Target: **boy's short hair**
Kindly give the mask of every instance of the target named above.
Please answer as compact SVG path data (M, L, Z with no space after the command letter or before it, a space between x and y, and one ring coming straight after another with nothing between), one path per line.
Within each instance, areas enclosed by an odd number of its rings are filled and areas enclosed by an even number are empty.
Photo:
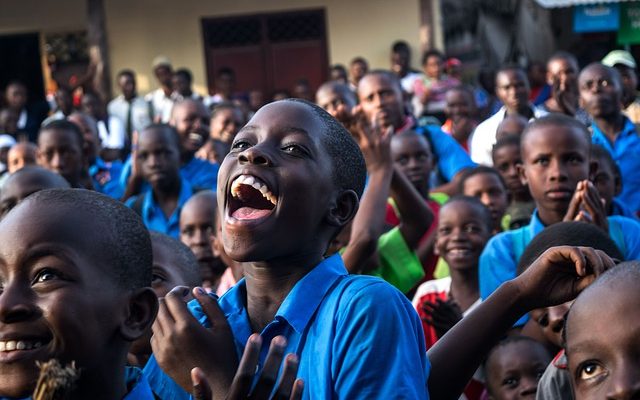
M173 139L179 152L181 148L181 141L180 136L174 126L164 123L152 123L144 128L140 133L142 134L143 132L153 130L165 131L168 132L169 137Z
M107 273L112 275L116 284L123 290L132 290L150 286L152 278L152 250L149 234L142 221L136 213L122 203L102 194L92 191L81 189L48 189L34 193L15 208L25 207L28 203L34 203L41 207L49 208L54 212L58 212L57 208L64 212L72 212L76 215L83 214L91 219L94 229L91 229L91 234L96 235L95 246L93 250L97 251L90 256L98 261L108 269Z
M369 71L362 77L363 81L367 77L373 75L382 77L386 79L398 90L402 93L402 88L400 80L396 74L391 71L382 69L375 69L370 71Z
M59 120L55 120L48 123L41 128L40 127L40 132L51 130L60 130L67 131L71 132L77 141L77 143L82 151L84 144L84 136L79 127L75 124L65 119L61 119Z
M579 64L577 59L572 53L565 51L560 50L553 53L547 62L547 65L553 61L560 60L565 60L573 64L577 67L579 68Z
M410 47L408 43L406 41L402 40L397 40L392 44L391 48L393 53L397 53L404 52L410 53Z
M446 60L445 59L445 55L443 53L436 49L431 49L424 52L421 61L423 66L427 61L430 57L436 56L437 57L442 61Z
M219 112L230 109L231 110L235 110L237 109L236 105L231 102L227 101L225 101L213 105L211 111L211 119L215 118Z
M353 65L357 63L368 65L368 62L362 57L359 56L352 59L349 65Z
M177 262L171 265L178 270L178 271L186 286L193 287L198 286L202 284L202 279L200 273L200 266L194 254L186 245L170 236L154 231L149 231L152 247L156 244L172 253L173 256L177 258Z
M448 199L448 201L440 208L443 208L454 203L459 202L465 203L475 208L480 212L482 216L483 222L489 233L493 230L494 224L492 216L490 211L478 198L470 196L460 195L456 195Z
M538 345L540 346L548 352L548 350L541 343L530 337L522 335L510 335L503 339L490 350L485 359L483 364L485 371L489 361L495 352L501 348L514 343L525 342Z
M363 155L358 145L344 126L318 105L302 99L292 99L282 100L296 103L300 103L309 107L314 114L322 121L326 128L322 137L322 141L328 153L332 160L332 173L334 182L339 189L346 190L354 190L360 199L364 189L366 178L366 167Z
M564 114L556 113L551 113L542 117L529 122L521 134L521 151L524 151L524 146L526 136L532 131L541 128L553 126L563 126L568 128L572 128L582 133L590 149L591 146L591 135L587 128L584 124L573 117Z
M125 76L135 79L135 73L133 70L129 69L124 69L120 71L119 71L117 75L117 79L122 78L120 77Z
M349 104L349 106L353 107L357 104L357 100L354 92L350 89L348 85L334 81L329 81L324 83L320 86L316 92L316 96L323 91L328 90L332 90L342 95L342 96Z
M520 136L514 135L508 135L501 138L496 141L492 148L492 158L494 158L497 151L503 147L511 146L515 146L520 147L521 140Z
M528 81L527 75L526 77L526 72L520 65L513 63L508 63L503 65L498 68L495 74L496 78L499 74L504 73L510 71L515 71L523 74L525 78L527 78Z
M474 167L465 169L461 172L460 177L458 189L458 193L463 193L465 184L468 179L476 175L483 174L490 174L496 176L500 182L506 193L507 189L507 186L503 178L497 169L488 166L481 165Z
M518 275L522 274L537 258L549 248L557 246L579 246L590 247L605 252L609 257L620 260L624 260L623 254L609 235L600 228L588 223L573 221L560 222L547 227L533 238L527 246L521 256L516 269Z
M619 167L612 157L609 151L606 150L602 145L596 144L592 144L591 149L591 158L605 161L609 166L617 178L621 178L621 172Z

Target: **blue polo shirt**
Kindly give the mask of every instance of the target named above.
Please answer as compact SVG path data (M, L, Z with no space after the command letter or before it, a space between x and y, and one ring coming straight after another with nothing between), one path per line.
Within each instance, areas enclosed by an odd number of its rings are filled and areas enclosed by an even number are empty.
M437 160L437 166L439 174L448 182L452 180L458 172L466 168L472 168L476 166L470 157L458 143L449 135L442 131L439 127L430 125L420 126L415 128L417 132L429 137L429 141L432 147L432 150Z
M147 229L159 232L173 237L179 240L179 219L181 211L184 205L193 194L192 188L188 181L181 177L181 187L178 200L178 204L176 208L169 218L166 217L162 209L155 199L151 190L146 191L138 196L133 196L126 201L126 206L132 208L139 196L145 196L142 203L141 216L143 221Z
M616 198L636 213L640 210L640 136L636 130L635 125L625 116L625 123L622 131L618 134L613 144L594 122L591 126L592 130L592 142L603 146L611 155L619 167L622 175L622 193Z
M349 275L340 256L336 254L324 260L297 283L282 303L274 319L261 333L264 345L258 368L263 366L271 339L282 334L289 340L285 353L297 353L299 361L298 377L304 379L304 399L354 399L391 398L428 399L427 380L430 366L427 359L424 338L419 317L406 297L399 291L380 279L367 276ZM218 300L234 335L236 351L240 357L252 332L245 306L246 284L243 279ZM189 397L160 370L153 356L144 369L154 392L164 399L181 399ZM197 300L188 304L195 317L206 327L209 323Z
M182 177L188 181L192 188L217 190L217 177L219 168L219 164L214 164L208 161L193 157L188 163L181 166L180 171ZM125 189L131 174L132 163L130 155L125 162L120 175L120 184ZM149 190L149 185L145 182L141 191L141 192L145 192Z
M123 163L119 160L107 163L99 157L97 157L93 165L89 167L89 175L91 176L93 185L95 190L115 199L119 200L123 197L125 188L120 183L120 178L123 168Z
M525 248L535 235L541 232L545 227L535 210L529 225L510 231L500 233L489 240L481 255L479 265L480 298L485 299L503 283L516 277L517 263ZM635 260L640 259L640 223L628 218L620 216L607 216L609 224L609 234L627 260Z

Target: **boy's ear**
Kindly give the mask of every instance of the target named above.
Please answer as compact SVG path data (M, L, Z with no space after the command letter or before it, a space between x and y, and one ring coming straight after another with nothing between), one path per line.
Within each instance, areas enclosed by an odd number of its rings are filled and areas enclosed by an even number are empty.
M151 288L147 287L132 291L129 297L126 312L126 316L123 320L120 328L120 332L127 341L133 342L147 332L150 328L156 317L158 310L158 301L157 296Z
M352 190L344 190L339 193L327 214L326 219L331 226L339 227L343 227L351 220L352 220L356 213L358 208L359 202L357 194Z
M525 169L523 165L524 164L517 164L516 166L518 173L519 178L522 184L524 185L528 185L528 181L526 175Z

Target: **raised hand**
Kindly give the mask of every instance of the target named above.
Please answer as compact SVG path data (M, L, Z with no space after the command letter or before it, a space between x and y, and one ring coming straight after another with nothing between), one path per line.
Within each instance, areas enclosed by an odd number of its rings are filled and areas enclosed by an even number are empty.
M522 299L522 303L526 311L538 308L559 305L576 298L578 294L594 281L602 273L615 265L614 261L602 251L584 247L559 246L551 248L544 252L524 273L514 280Z
M157 318L152 327L153 335L151 342L154 355L161 368L178 384L186 391L193 389L190 373L193 368L199 367L201 371L214 386L216 399L225 394L230 386L238 364L233 335L222 311L219 307L217 301L206 293L202 288L193 288L193 295L200 304L210 323L210 327L206 328L199 323L189 310L184 300L185 296L189 294L189 288L181 286L175 288L164 298L159 299L159 309Z
M598 192L594 185L588 180L578 182L573 198L572 198L567 212L563 220L566 221L579 221L593 224L599 227L608 233L608 223L606 210L603 202L600 197Z
M263 370L255 386L252 391L252 384L254 380L262 343L261 335L253 334L249 339L226 399L233 400L251 399L256 400L268 399L287 400L300 400L303 392L303 381L296 378L298 367L298 360L296 354L288 354L285 359L282 374L276 385L276 379L283 357L286 346L286 338L278 336L272 340ZM209 400L214 399L209 383L203 371L199 368L195 368L190 372L193 385L193 395L195 400Z
M352 123L350 127L350 132L358 144L365 158L368 171L371 172L377 170L390 168L392 163L390 145L393 130L392 126L384 130L379 122L379 118L375 117L369 122L364 113L360 108L356 107Z

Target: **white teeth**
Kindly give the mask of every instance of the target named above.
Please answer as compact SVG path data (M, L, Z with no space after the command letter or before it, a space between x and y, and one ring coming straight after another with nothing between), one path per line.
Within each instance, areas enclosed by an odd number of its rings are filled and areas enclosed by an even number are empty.
M271 193L265 183L264 183L258 178L253 176L247 175L240 175L232 182L231 189L231 195L234 197L239 197L240 189L240 185L248 185L259 191L263 196L265 198L270 201L273 205L277 205L277 200L276 196Z
M42 346L42 342L21 341L10 340L6 341L0 341L0 352L4 352L26 350L34 349L38 348Z

